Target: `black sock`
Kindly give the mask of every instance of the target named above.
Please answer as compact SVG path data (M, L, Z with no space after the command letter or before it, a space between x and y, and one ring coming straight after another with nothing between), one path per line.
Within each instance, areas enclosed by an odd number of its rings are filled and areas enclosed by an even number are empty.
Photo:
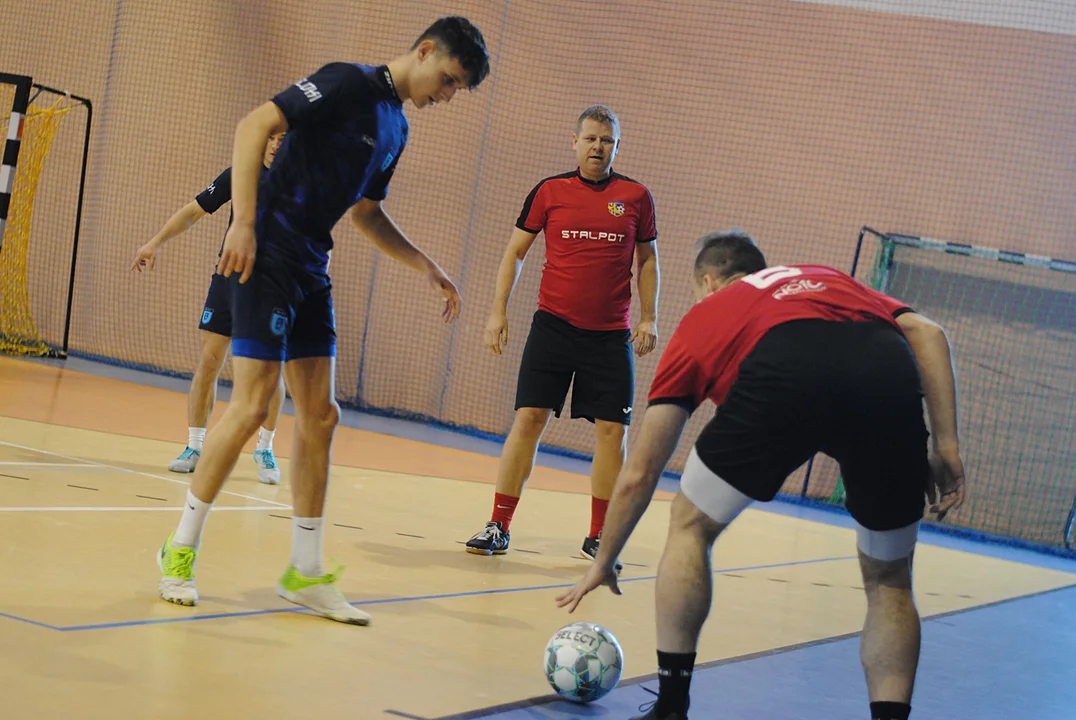
M692 672L696 656L696 653L666 653L658 650L659 695L655 709L660 716L675 713L686 715L689 704L689 690Z
M908 720L912 708L909 704L894 702L872 702L870 705L871 716L872 720Z

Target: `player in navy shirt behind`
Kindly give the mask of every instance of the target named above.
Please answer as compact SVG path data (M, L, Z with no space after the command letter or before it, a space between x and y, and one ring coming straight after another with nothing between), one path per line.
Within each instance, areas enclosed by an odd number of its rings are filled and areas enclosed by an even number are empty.
M216 401L217 383L227 357L231 335L231 283L215 267L200 317L199 328L202 335L202 352L192 380L188 396L188 442L182 453L168 464L169 471L180 473L193 473L200 458L208 423ZM224 170L189 203L174 213L156 235L138 250L132 269L139 272L154 270L157 252L166 242L183 233L208 214L213 214L231 201L231 167ZM254 457L260 482L273 485L279 483L280 475L272 445L285 391L282 377L271 400L266 420L260 430ZM278 133L271 136L265 148L260 178L265 178L285 135ZM223 252L223 242L217 257Z
M751 238L742 232L708 234L698 243L693 282L699 302L683 317L660 360L639 436L615 487L599 552L585 578L556 600L573 611L585 594L605 583L618 593L614 563L650 500L690 416L706 398L719 409L692 445L671 510L668 539L657 573L656 597L659 692L656 704L636 720L686 720L697 642L711 605L711 549L718 536L752 501L772 501L789 475L819 451L836 459L845 478L848 510L856 525L858 556L868 606L861 644L861 656L873 720L908 720L920 649L920 621L912 591L912 559L925 506L940 518L961 506L966 491L959 446L955 376L946 332L902 302L877 292L835 269L817 265L769 266ZM923 399L930 419L930 434L924 422Z
M286 89L245 117L237 127L232 168L233 222L226 235L219 272L232 281L234 391L229 408L218 424L208 433L179 526L161 547L159 593L168 602L193 606L198 600L193 571L202 530L209 510L243 448L264 417L283 365L296 410L295 442L291 458L294 515L292 561L276 587L280 596L339 622L366 625L371 617L348 603L335 586L336 575L322 569L322 521L332 439L340 415L334 392L335 326L327 261L333 244L331 230L346 212L358 230L389 256L422 273L443 299L443 319L449 323L459 314L460 300L456 287L439 266L406 238L381 206L409 133L402 102L409 99L417 108L451 100L459 89L477 87L489 73L489 58L481 32L464 17L442 17L425 30L408 52L379 67L333 62ZM260 150L271 133L288 132L264 184L258 185Z

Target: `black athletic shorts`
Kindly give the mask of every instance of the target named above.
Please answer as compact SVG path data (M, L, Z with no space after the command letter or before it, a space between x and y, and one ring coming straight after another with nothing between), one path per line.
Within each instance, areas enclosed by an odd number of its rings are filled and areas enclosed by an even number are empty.
M840 322L805 320L780 325L769 331L743 362L737 378L726 399L696 441L696 451L705 466L747 496L760 501L772 500L790 474L819 451L838 461L846 490L846 507L855 520L869 530L882 531L903 527L922 519L929 473L927 441L920 376L914 356L902 334L885 322Z
M540 310L535 312L529 335L523 352L518 378L515 409L526 407L552 409L558 418L563 408L568 390L572 387L572 417L629 424L634 396L634 365L629 330L597 331L583 330L552 314Z
M326 276L314 276L285 262L267 256L256 256L255 267L246 283L239 283L240 273L232 273L230 277L232 296L232 356L282 362L304 357L335 357L336 349L335 319L330 285Z
M208 291L199 325L199 329L227 337L231 337L232 329L231 287L228 279L214 271Z

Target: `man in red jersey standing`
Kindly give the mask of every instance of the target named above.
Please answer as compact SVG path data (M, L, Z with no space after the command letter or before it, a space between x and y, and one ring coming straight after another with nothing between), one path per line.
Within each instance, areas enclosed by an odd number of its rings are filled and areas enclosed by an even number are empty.
M594 422L597 438L591 474L592 496L591 526L580 551L583 558L594 559L598 549L609 497L624 460L626 427L630 422L634 393L634 364L631 346L640 357L654 350L657 340L658 259L655 244L657 235L653 199L645 186L611 170L620 142L619 119L610 108L597 104L580 114L573 140L578 166L575 171L542 180L527 197L499 268L493 307L485 335L486 346L498 356L508 341L507 304L524 260L538 233L545 232L546 252L538 303L520 365L515 403L516 417L502 452L491 520L466 544L467 552L495 556L508 552L510 523L522 490L532 470L538 445L552 414L560 417L570 384L572 388L572 416ZM637 260L641 318L633 331L630 322L632 263Z
M573 611L583 596L603 583L619 594L613 565L644 510L692 412L708 397L719 409L695 441L671 508L669 536L658 572L656 594L659 694L656 704L640 720L686 720L697 642L712 601L710 550L717 537L752 501L772 501L788 475L819 451L838 460L847 488L846 507L856 523L859 559L868 605L860 651L874 720L908 720L920 648L920 622L912 592L912 557L926 498L939 518L963 504L965 489L957 426L956 383L946 332L901 302L877 292L832 268L810 265L769 267L751 238L740 231L707 235L698 243L693 282L700 301L684 316L661 358L636 446L617 481L601 550L583 580L556 600ZM924 395L932 431L928 434L923 415Z

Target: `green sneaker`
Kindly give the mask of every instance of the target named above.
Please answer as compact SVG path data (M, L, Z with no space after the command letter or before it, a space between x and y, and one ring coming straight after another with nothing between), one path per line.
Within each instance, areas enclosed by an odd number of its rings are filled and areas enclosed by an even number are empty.
M339 567L336 571L317 578L308 578L299 573L293 565L289 566L279 581L276 591L279 596L293 603L306 607L319 614L338 622L357 625L369 625L371 616L348 603L334 584L343 568Z
M198 595L194 582L194 567L197 557L197 549L184 546L172 546L174 531L161 548L157 559L161 574L159 585L159 593L162 599L172 603L187 606L195 606L198 602Z

